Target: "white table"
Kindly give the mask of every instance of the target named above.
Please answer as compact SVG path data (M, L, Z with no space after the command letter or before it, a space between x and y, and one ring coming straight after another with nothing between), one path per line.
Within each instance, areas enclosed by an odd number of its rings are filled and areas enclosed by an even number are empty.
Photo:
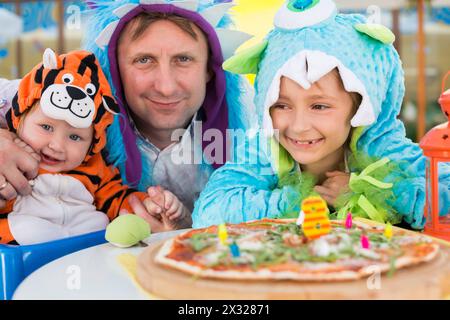
M26 300L41 299L126 299L149 299L133 282L126 270L117 262L117 256L127 252L136 256L146 247L138 246L127 248L119 248L107 243L85 249L65 256L55 260L43 266L28 276L17 288L13 296L15 300L22 299ZM155 234L143 241L149 244L171 237L186 230L179 230Z

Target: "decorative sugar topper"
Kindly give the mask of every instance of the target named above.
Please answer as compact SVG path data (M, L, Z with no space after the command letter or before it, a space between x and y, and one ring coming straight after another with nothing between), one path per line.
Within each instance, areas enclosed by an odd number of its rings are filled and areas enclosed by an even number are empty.
M309 197L302 201L301 207L301 211L300 215L304 214L304 220L302 225L303 231L305 235L308 239L314 239L318 238L323 235L328 234L331 230L331 225L330 221L328 217L328 208L326 203L321 197L317 196Z

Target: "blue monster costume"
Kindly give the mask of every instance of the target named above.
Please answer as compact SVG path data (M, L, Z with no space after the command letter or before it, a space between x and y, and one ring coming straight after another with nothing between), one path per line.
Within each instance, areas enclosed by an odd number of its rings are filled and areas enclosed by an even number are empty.
M207 85L205 98L201 110L203 124L202 128L203 132L211 128L219 130L224 138L226 129L246 128L250 122L244 107L252 104L251 100L245 101L248 97L242 93L247 90L245 80L242 76L223 71L222 66L223 61L232 55L237 47L250 38L247 34L227 28L232 24L227 12L233 5L230 1L205 1L139 0L95 1L87 1L90 8L87 12L90 16L88 22L87 30L92 30L85 33L84 47L96 55L109 81L120 106L120 114L108 130L108 138L107 149L109 153L109 160L119 168L123 179L126 183L144 191L148 186L153 185L151 164L145 160L145 153L140 151L136 143L137 135L132 126L127 110L127 106L119 73L116 55L119 36L128 22L142 12L155 12L173 14L186 18L195 23L204 33L207 37L210 50L209 66L213 73L213 78ZM198 166L199 170L211 171L219 167L220 163L207 163ZM205 149L206 144L203 140L197 147L201 151Z
M256 94L255 101L258 120L262 130L248 139L238 148L245 151L214 173L197 202L193 214L194 228L225 222L235 223L267 217L282 217L298 215L301 200L310 194L314 183L299 172L299 166L273 136L273 129L269 109L278 98L281 76L290 78L306 89L327 73L337 67L346 91L359 93L362 98L360 106L352 119L351 141L348 147L351 160L348 164L351 175L349 186L352 192L341 197L336 216L342 219L349 210L355 215L383 222L397 223L403 220L414 228L422 229L426 221L423 212L425 201L425 169L426 159L418 145L405 137L404 123L397 119L404 95L404 75L399 57L392 44L395 38L390 30L380 25L366 23L364 16L338 14L335 4L330 0L292 0L286 2L276 15L274 23L275 27L260 44L242 51L224 63L224 69L243 74L256 73ZM450 205L450 166L444 166L440 172L440 195L441 212L446 214Z

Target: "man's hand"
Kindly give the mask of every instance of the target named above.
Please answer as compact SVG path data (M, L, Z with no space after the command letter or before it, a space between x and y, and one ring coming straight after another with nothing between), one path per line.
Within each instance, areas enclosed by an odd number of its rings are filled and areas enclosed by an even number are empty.
M15 198L17 194L26 195L31 194L31 188L27 180L37 177L39 165L40 156L34 152L34 150L21 140L14 134L5 129L0 129L0 188L0 199L5 200L10 200ZM0 203L0 207L5 205L4 203Z
M315 191L319 193L322 198L330 205L334 207L337 197L343 193L349 191L349 186L350 174L344 172L338 171L326 172L327 179L320 185L316 185L314 188Z

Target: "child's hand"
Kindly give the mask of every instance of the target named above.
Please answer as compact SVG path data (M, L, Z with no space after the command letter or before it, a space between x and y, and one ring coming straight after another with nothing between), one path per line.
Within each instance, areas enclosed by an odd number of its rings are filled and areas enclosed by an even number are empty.
M320 185L316 185L314 188L315 191L319 193L322 198L330 205L334 207L337 197L343 193L349 191L349 186L350 174L344 172L338 171L326 172L327 179Z
M165 199L165 214L169 220L177 224L182 225L186 220L190 220L191 213L189 211L183 204L172 192L166 190L164 191Z
M192 222L191 219L191 215L188 209L183 204L173 193L158 186L156 187L149 187L147 191L149 197L144 200L144 205L149 213L155 218L164 223L169 229L176 229L190 227Z
M143 202L136 196L132 194L128 199L130 206L134 214L144 219L150 226L152 233L154 233L172 230L174 229L167 223L168 219L164 219L160 216L161 220L152 215L147 209ZM119 215L126 214L130 213L123 209L119 211Z
M149 214L161 221L162 219L162 215L165 210L165 195L164 190L159 186L155 186L157 187L149 187L147 190L149 197L144 200L144 205L146 208Z

